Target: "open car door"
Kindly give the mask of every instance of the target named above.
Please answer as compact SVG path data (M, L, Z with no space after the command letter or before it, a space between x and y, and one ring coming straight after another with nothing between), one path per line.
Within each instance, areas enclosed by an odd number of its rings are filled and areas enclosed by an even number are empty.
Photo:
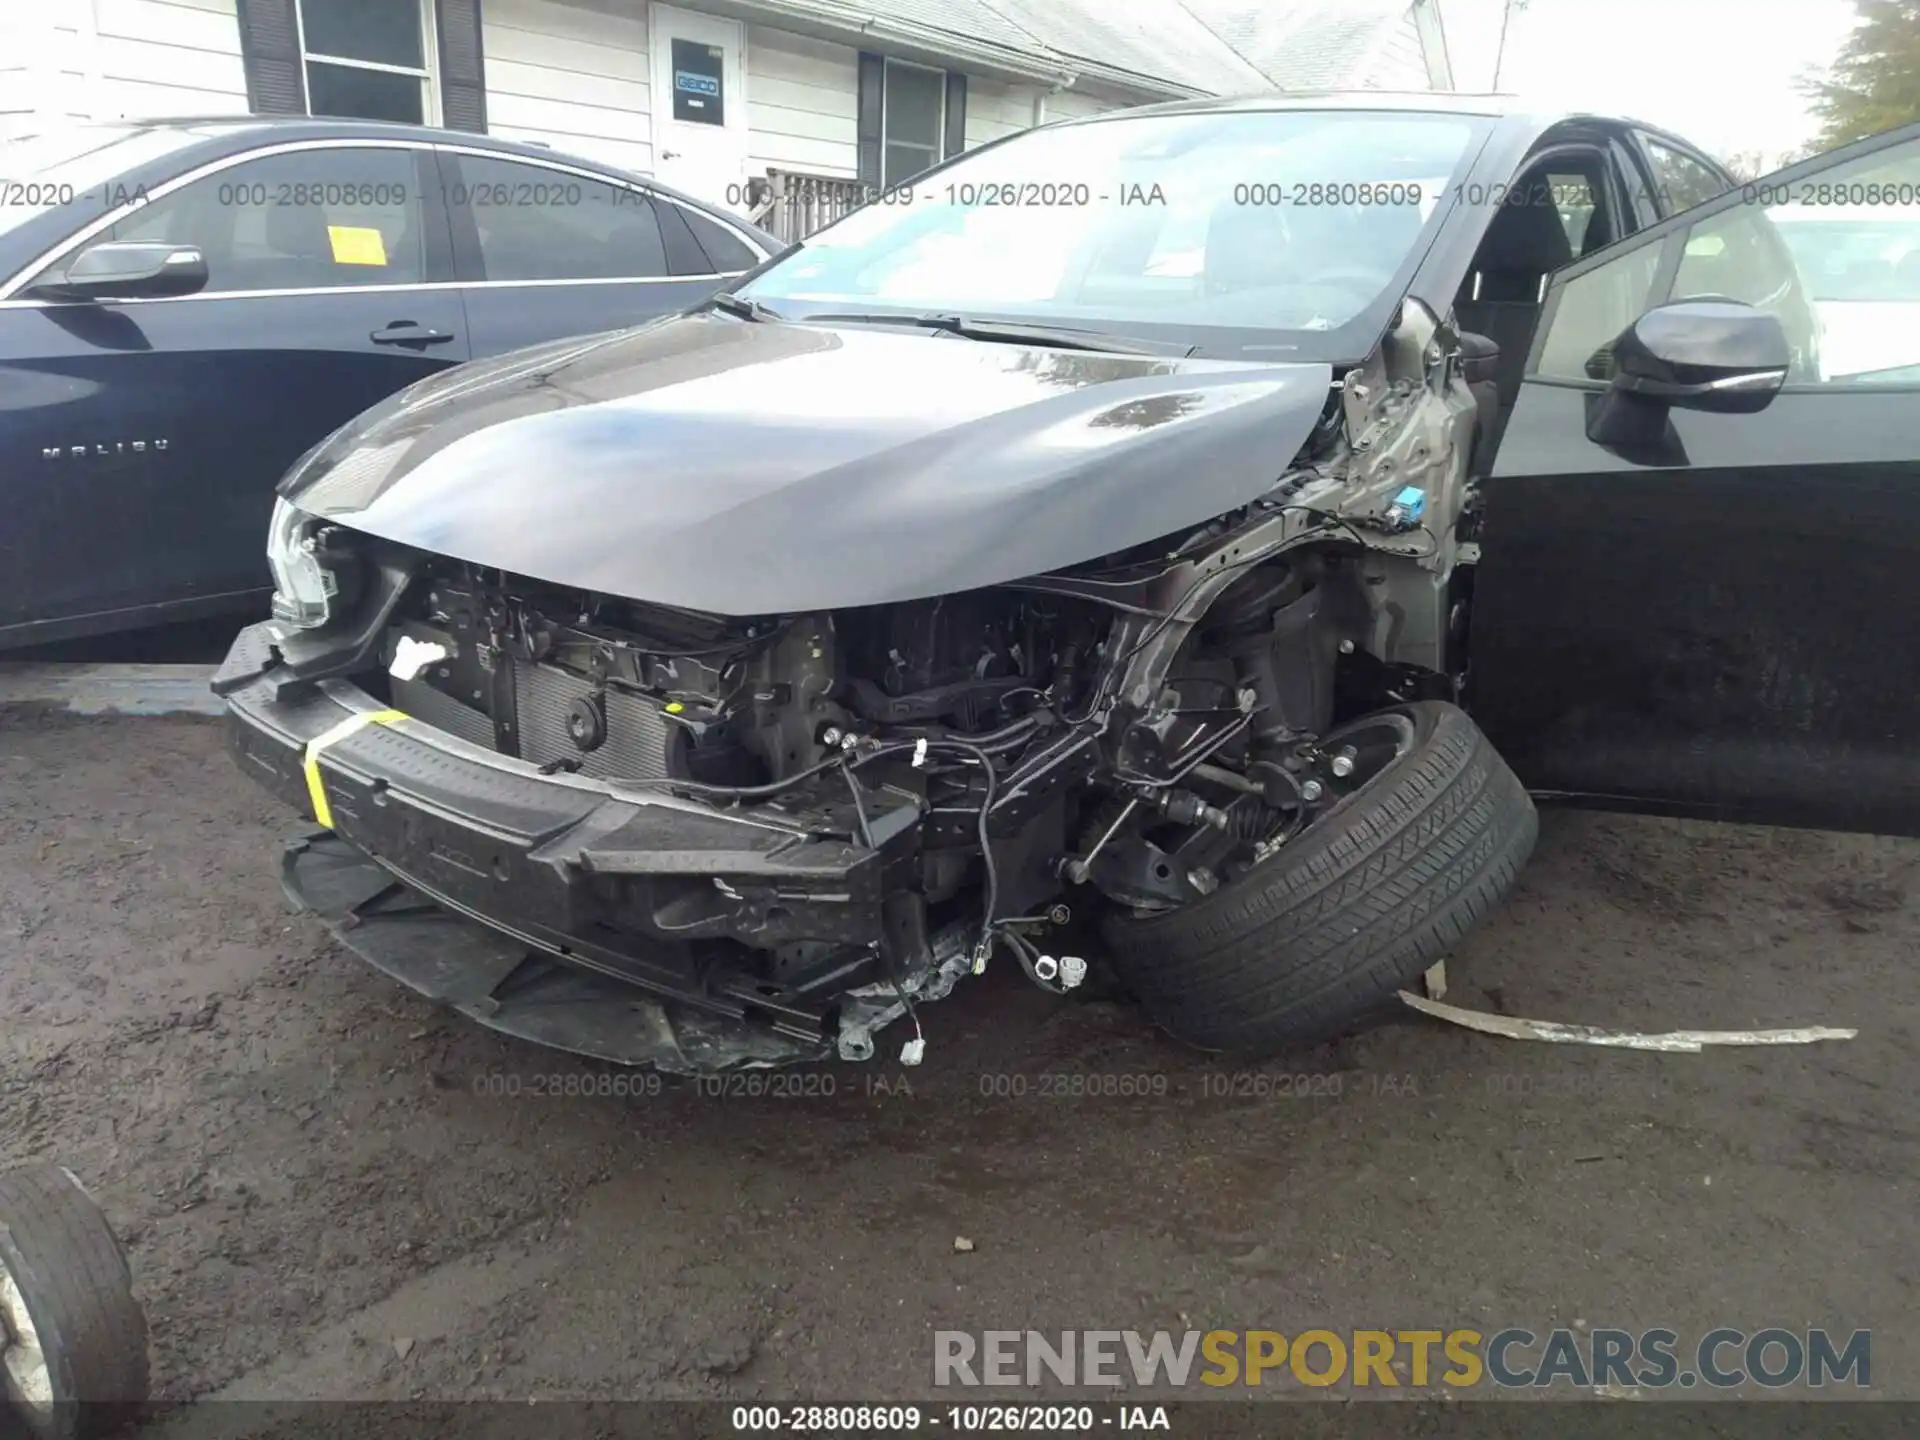
M1726 194L1600 251L1553 277L1514 409L1482 485L1481 555L1474 575L1467 697L1479 721L1530 787L1611 804L1720 818L1920 835L1920 124L1856 143ZM1857 233L1814 236L1813 226L1836 223Z

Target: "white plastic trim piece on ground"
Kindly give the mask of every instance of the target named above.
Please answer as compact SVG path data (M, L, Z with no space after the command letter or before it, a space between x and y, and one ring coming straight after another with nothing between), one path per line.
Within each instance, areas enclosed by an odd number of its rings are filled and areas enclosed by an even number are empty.
M1419 1012L1483 1033L1515 1039L1682 1053L1698 1052L1709 1046L1747 1046L1801 1044L1857 1038L1858 1030L1850 1028L1812 1027L1788 1029L1731 1031L1678 1031L1656 1034L1640 1033L1490 1014L1466 1009L1402 990L1400 1000Z

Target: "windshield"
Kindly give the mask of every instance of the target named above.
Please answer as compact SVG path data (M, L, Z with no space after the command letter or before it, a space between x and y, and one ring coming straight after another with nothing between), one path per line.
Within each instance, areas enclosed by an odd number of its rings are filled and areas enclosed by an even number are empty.
M7 203L0 210L0 234L52 208L69 210L76 225L125 203L130 197L112 184L126 171L204 138L200 133L182 128L120 125L83 125L0 142L0 187L4 187Z
M1331 358L1354 338L1331 333L1362 320L1381 324L1430 239L1440 201L1470 157L1486 121L1474 117L1378 111L1245 111L1122 117L1034 130L910 182L820 233L740 290L791 318L824 313L957 313L1187 340L1208 351L1265 350Z

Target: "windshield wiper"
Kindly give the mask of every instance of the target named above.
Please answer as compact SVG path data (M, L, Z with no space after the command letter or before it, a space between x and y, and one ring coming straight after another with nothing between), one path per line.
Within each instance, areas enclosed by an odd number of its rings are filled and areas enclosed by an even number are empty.
M800 318L810 322L892 324L938 331L985 342L1044 345L1067 349L1141 355L1189 356L1198 347L1171 342L1157 342L1121 336L1094 329L1018 321L1002 321L951 314L904 315L874 312L833 312L808 314Z
M782 315L760 302L725 291L721 291L709 296L695 308L699 309L717 309L741 319L754 322L785 319Z

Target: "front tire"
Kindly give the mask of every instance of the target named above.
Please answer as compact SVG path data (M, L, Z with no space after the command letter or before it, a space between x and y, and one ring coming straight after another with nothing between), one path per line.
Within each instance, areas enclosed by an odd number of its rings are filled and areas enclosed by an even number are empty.
M1524 788L1466 712L1444 702L1417 702L1388 711L1411 722L1411 741L1366 783L1249 872L1183 908L1155 915L1114 912L1102 926L1114 968L1154 1021L1178 1040L1205 1049L1252 1056L1331 1038L1386 1002L1444 955L1507 893L1535 843L1538 816Z

